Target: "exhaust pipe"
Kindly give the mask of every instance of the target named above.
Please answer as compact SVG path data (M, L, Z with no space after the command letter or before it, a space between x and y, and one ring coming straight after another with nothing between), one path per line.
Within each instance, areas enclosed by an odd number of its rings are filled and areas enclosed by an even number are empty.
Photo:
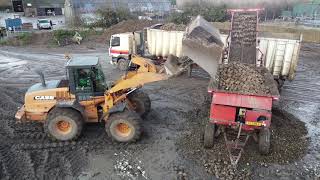
M40 77L41 82L43 87L46 87L46 84L43 72L40 70L36 70L36 72Z

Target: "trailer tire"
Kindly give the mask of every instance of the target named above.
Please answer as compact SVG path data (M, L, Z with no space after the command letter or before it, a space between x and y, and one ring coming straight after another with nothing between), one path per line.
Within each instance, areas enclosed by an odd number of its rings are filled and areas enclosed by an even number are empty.
M151 101L148 95L148 94L141 90L137 90L130 94L128 98L132 105L133 106L132 109L133 110L137 113L142 117L145 117L150 112L151 108Z
M48 136L55 140L62 141L76 140L81 134L83 127L83 119L80 113L74 110L67 108L54 108L49 114L47 119L45 120L44 125L44 129Z
M124 110L126 111L111 114L105 125L106 131L109 137L111 137L113 141L122 142L122 143L133 142L137 141L140 138L142 130L141 125L141 118L136 112L128 110Z
M129 64L128 60L121 58L117 61L117 66L119 70L123 71L127 71L128 69Z
M266 155L270 153L270 140L271 134L269 128L263 128L265 129L261 129L259 133L259 150L260 154L265 155Z
M204 132L204 137L203 139L204 143L204 147L207 148L212 148L214 146L215 132L215 124L214 124L210 122L206 125Z

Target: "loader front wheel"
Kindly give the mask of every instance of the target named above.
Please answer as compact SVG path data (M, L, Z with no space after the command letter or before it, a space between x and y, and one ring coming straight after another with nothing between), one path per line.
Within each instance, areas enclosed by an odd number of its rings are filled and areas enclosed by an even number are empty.
M117 63L117 66L119 70L124 71L128 70L129 63L128 60L124 59L119 59Z
M212 148L214 146L215 132L215 124L209 122L206 126L205 128L204 135L204 147L207 148Z
M270 150L270 138L271 134L269 128L264 128L266 129L261 129L259 133L259 150L260 154L265 155L269 154Z
M83 120L81 114L76 111L71 109L63 108L56 108L50 112L47 119L44 124L44 128L46 132L51 138L55 140L64 141L73 140L79 137L82 131L83 125Z
M128 98L130 102L129 105L130 108L137 113L142 117L144 117L150 112L151 106L151 101L147 93L146 93L141 90L137 90L130 94Z
M106 131L109 137L111 137L114 141L126 143L127 142L133 142L137 141L140 137L141 133L141 119L139 115L133 111L127 110L126 111L112 114L110 116L106 123Z

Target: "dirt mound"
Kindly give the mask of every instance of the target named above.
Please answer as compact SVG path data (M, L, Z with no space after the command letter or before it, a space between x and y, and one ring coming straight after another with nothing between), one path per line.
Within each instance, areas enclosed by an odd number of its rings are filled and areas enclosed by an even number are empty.
M112 26L109 28L105 30L100 39L97 39L97 42L104 43L109 41L111 36L111 35L116 34L128 32L131 32L140 31L147 27L157 23L155 21L141 20L125 20L127 21L123 21L117 24Z
M167 23L160 27L161 30L172 31L184 31L186 30L186 26L182 24L176 25L178 24L171 23Z
M24 45L33 46L45 46L45 47L49 44L52 39L52 32L31 32L33 33L28 34L30 33L21 34L17 36L11 37L9 37L5 44L5 45L12 46L26 46Z
M206 171L210 174L215 176L220 179L250 179L255 172L255 168L268 166L268 164L288 164L296 161L302 158L307 151L309 140L306 138L307 134L307 130L304 123L291 115L281 110L273 110L273 117L271 127L272 132L271 139L271 153L266 156L262 156L258 151L258 144L251 138L250 138L238 165L237 168L233 168L230 161L222 133L215 139L215 143L213 149L203 149L203 141L201 133L204 129L205 124L208 123L208 118L209 116L207 111L200 110L200 112L195 115L194 113L187 114L188 122L185 127L190 127L190 132L179 140L177 144L177 148L182 155L182 156L195 162L199 165L204 166ZM203 109L209 109L209 103L208 107Z
M238 63L231 63L229 64L225 64L220 66L218 72L219 85L219 89L232 92L239 92L247 94L266 94L270 95L271 93L271 88L269 82L267 82L263 72L261 68L257 68L253 65L242 64Z
M43 45L47 46L53 38L53 36L52 32L42 32L40 33L32 33L32 40L30 45L39 45L39 46Z

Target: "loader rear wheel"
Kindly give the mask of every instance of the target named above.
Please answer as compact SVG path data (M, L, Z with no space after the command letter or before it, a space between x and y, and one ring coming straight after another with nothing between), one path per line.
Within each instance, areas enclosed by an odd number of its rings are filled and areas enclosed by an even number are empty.
M124 71L128 70L129 63L128 60L124 59L119 59L117 63L117 66L119 70Z
M264 128L266 129L261 129L259 133L259 150L260 154L265 155L269 154L270 150L270 138L271 134L269 128Z
M63 108L56 108L50 112L44 124L44 128L46 133L52 138L55 140L64 141L73 140L79 137L82 131L83 125L83 120L80 114L76 111L71 109Z
M209 122L206 126L204 132L204 147L207 148L212 148L214 146L215 132L215 124Z
M150 112L151 106L151 101L148 95L148 94L141 90L137 90L135 91L128 96L130 103L129 105L131 109L137 113L142 117L148 116L146 115Z
M133 111L127 110L126 111L117 113L111 114L108 120L107 120L105 128L108 135L110 137L115 141L120 142L133 142L137 141L140 137L141 133L141 121L142 121L139 115Z

